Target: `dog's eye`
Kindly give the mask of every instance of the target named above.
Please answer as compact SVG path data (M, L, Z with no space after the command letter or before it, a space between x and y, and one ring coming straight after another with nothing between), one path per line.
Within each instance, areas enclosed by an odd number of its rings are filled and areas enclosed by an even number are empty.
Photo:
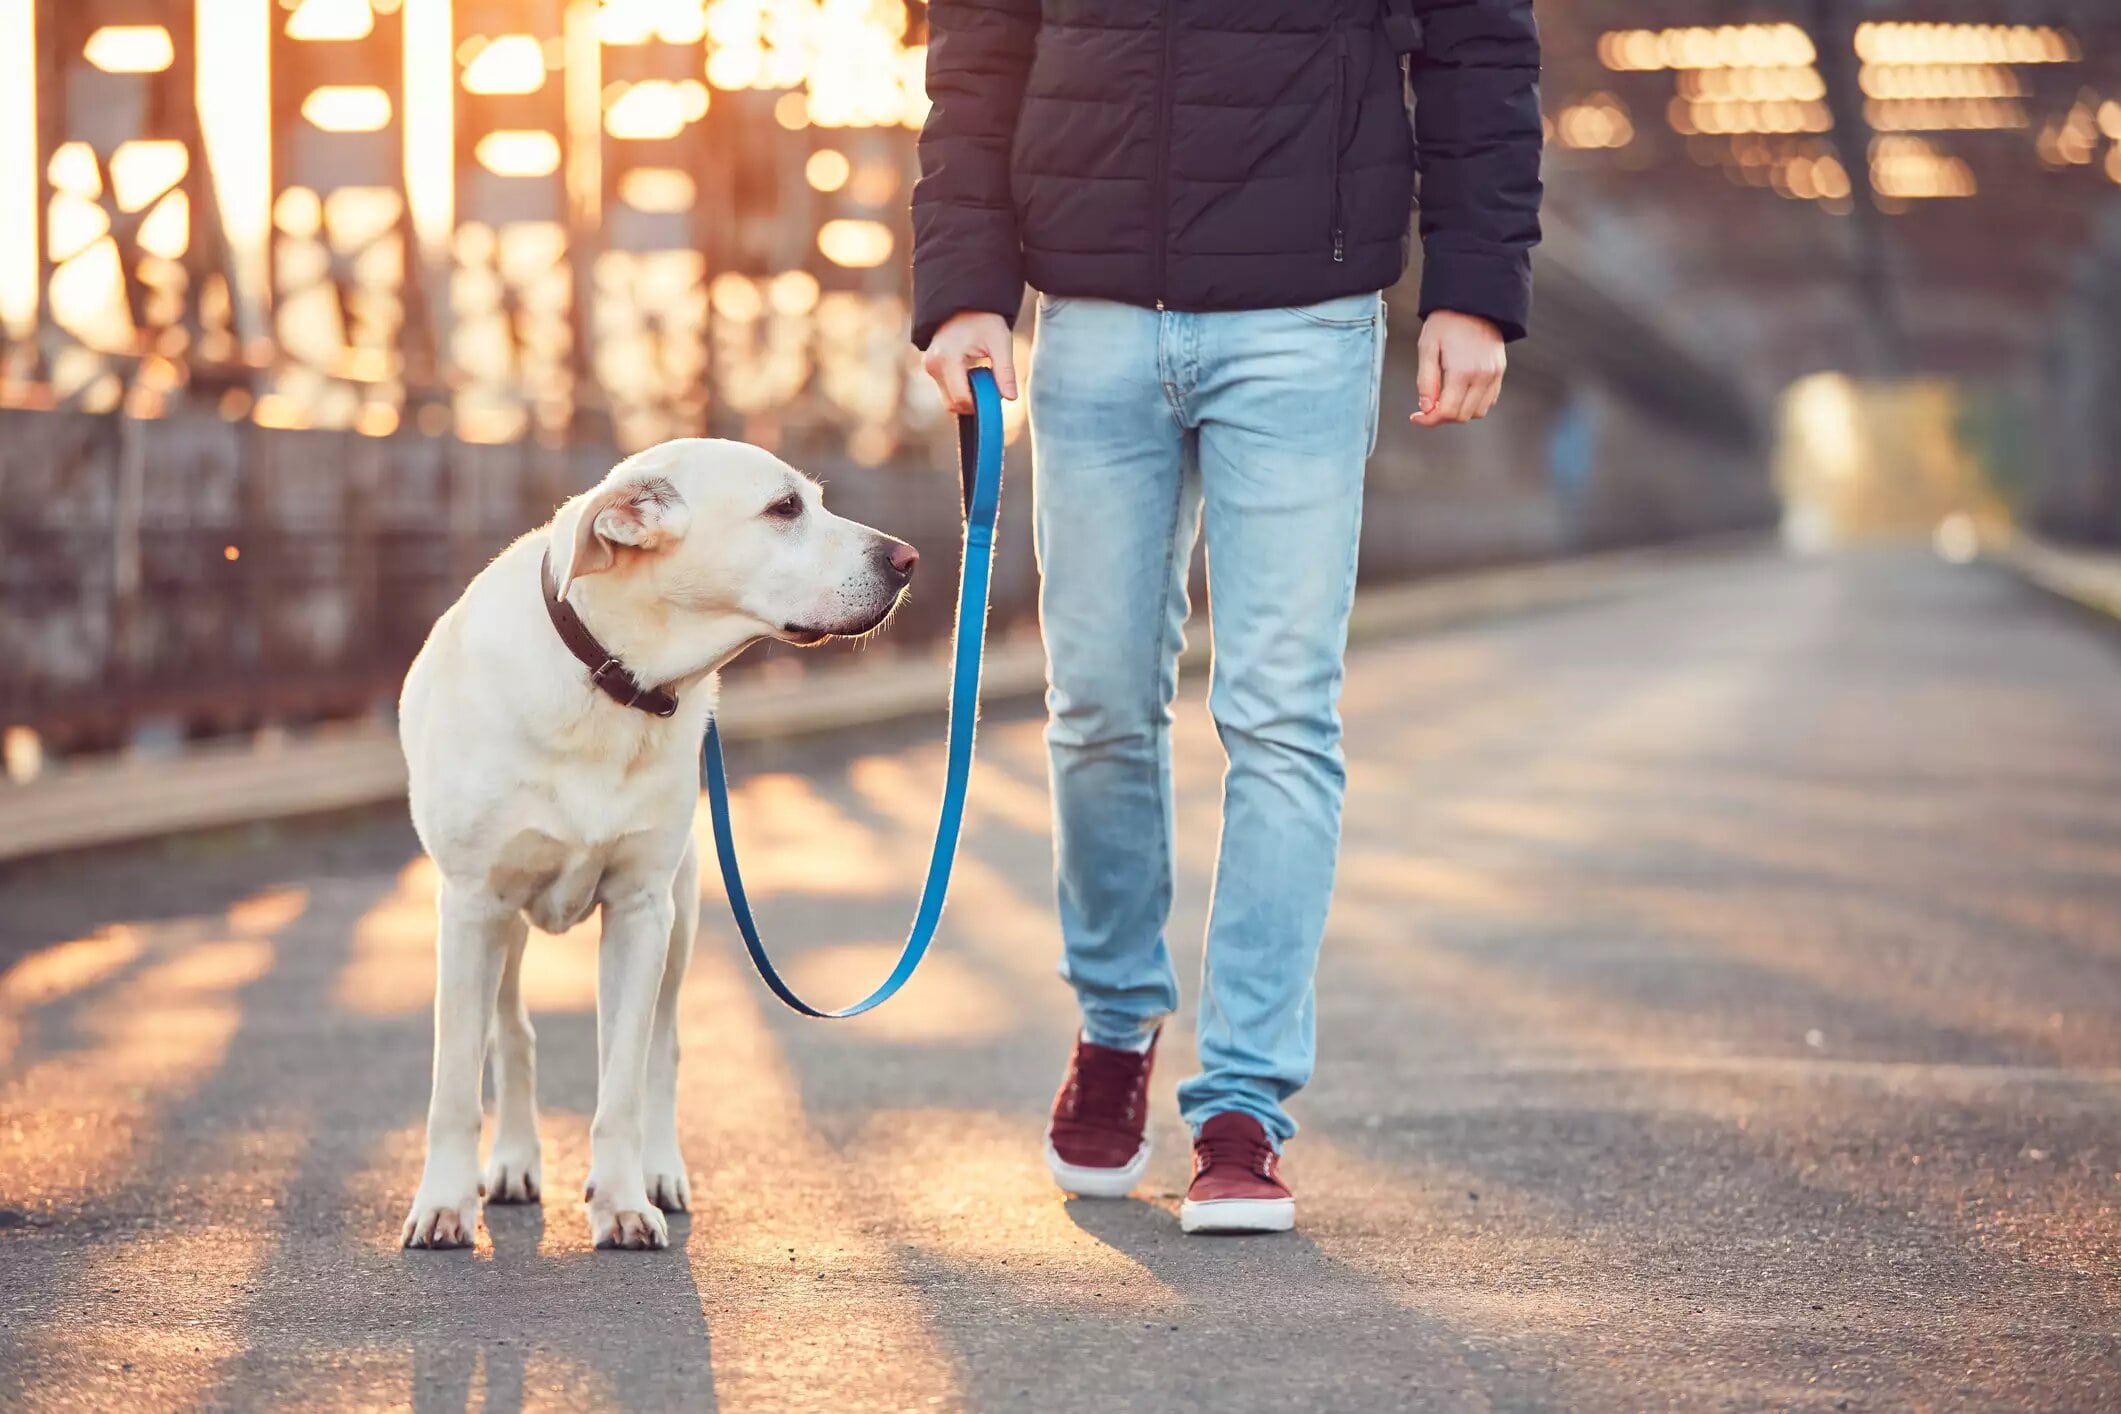
M803 512L804 504L799 494L791 493L766 506L763 513L766 517L782 520L792 520L798 518Z

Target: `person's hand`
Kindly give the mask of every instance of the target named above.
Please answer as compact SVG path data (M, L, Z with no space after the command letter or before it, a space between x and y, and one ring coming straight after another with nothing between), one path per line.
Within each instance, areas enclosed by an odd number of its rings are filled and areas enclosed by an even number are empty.
M1482 420L1498 401L1507 364L1504 337L1495 324L1477 316L1446 310L1436 310L1424 321L1418 344L1419 373L1418 378L1419 410L1409 417L1416 426L1431 427Z
M954 413L969 414L975 411L968 378L970 368L985 363L991 364L1001 397L1012 401L1017 397L1017 384L1013 361L1013 335L1007 322L1000 315L984 311L960 311L940 325L925 354L922 366L939 388L946 406Z

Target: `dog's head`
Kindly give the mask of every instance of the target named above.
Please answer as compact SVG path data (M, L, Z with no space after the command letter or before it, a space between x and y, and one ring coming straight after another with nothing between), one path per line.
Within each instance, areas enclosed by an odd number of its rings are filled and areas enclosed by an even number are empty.
M606 573L641 576L655 598L681 612L733 616L754 622L758 635L807 646L831 637L861 635L883 626L907 587L919 556L910 545L825 510L820 486L768 452L742 442L696 438L670 441L636 454L614 468L599 485L568 503L554 523L552 554L561 595L576 579Z

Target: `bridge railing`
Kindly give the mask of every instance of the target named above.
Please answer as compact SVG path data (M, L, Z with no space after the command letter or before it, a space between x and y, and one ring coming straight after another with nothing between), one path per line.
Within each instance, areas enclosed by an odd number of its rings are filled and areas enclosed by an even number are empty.
M379 438L354 431L272 429L185 410L152 419L0 408L0 724L30 727L55 754L118 746L144 731L191 737L387 712L405 668L433 621L493 554L602 474L621 454L608 443L480 445L405 428ZM1721 385L1618 311L1574 300L1564 275L1549 272L1555 326L1520 349L1506 416L1474 429L1422 433L1403 420L1414 382L1413 298L1396 301L1378 454L1372 465L1362 567L1370 582L1767 524L1774 516L1759 428L1730 390L1688 398L1680 416L1660 390ZM855 466L835 439L780 445L788 460L824 478L835 509L913 540L930 556L925 586L874 652L914 651L947 638L957 530L952 441L938 421L879 466ZM1030 544L1031 470L1021 439L1013 455L995 597L996 626L1006 633L1035 619L1037 584ZM743 660L813 663L830 656L774 653ZM1629 359L1586 357L1599 346L1632 348Z

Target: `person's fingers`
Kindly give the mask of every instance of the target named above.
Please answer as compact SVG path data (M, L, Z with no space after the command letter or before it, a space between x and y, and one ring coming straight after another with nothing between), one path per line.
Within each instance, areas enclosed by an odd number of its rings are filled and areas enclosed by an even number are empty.
M1483 401L1476 415L1477 418L1484 419L1492 411L1499 401L1503 384L1502 374L1492 375Z
M924 371L937 388L938 394L947 409L950 405L950 394L946 374L946 357L941 349L932 347L923 355L922 366Z
M946 405L952 412L963 415L973 412L973 402L969 387L968 356L964 352L954 351L944 357L938 380L942 388Z
M999 347L988 351L1001 398L1014 401L1019 394L1014 361L1013 340L1004 337Z
M1435 426L1435 413L1443 385L1442 352L1440 340L1425 336L1419 343L1417 385L1418 408L1411 420L1425 426Z
M1466 422L1475 422L1485 417L1487 409L1491 404L1495 395L1494 376L1485 372L1471 379L1469 396L1466 404L1465 417Z
M1438 407L1440 421L1446 423L1460 423L1467 420L1476 394L1475 381L1471 375L1447 370L1444 389Z

